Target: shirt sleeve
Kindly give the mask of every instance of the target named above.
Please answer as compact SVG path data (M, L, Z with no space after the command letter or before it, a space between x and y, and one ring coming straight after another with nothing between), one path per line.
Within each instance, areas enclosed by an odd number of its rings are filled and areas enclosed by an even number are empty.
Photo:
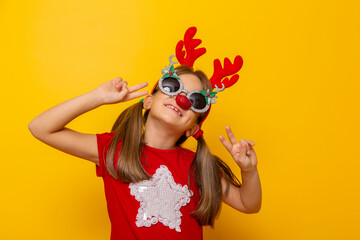
M99 177L103 177L106 171L105 163L107 150L113 137L115 133L116 132L104 132L106 133L96 134L97 138L97 142L99 159L99 165L95 165L96 169L96 176Z

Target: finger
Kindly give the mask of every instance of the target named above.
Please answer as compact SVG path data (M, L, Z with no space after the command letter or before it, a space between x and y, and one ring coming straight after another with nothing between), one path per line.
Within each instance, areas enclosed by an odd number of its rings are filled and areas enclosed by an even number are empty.
M248 143L253 146L256 144L251 140L248 140Z
M112 84L115 86L122 82L122 78L120 77L118 77L112 80Z
M248 156L250 153L252 149L253 151L253 147L255 144L252 140L248 140L249 147L248 154L247 152Z
M236 144L237 142L237 141L233 133L232 132L230 127L228 126L226 126L226 131L229 139L232 145Z
M232 146L223 136L219 136L219 138L222 143L227 150L231 153L232 147Z
M126 89L127 87L127 82L125 81L120 81L122 82L115 83L115 87L119 92L122 91L123 87L125 86Z
M124 99L126 95L127 95L129 91L127 87L127 82L124 82L124 83L121 88L119 93L119 97L120 99Z
M118 77L112 80L114 83L121 82L122 80L122 78L120 77Z
M240 142L244 147L245 145L246 154L249 155L250 153L250 147L248 143L245 139L241 139Z
M148 94L148 91L139 91L141 92L136 92L128 94L128 95L125 99L126 101L134 99L140 97L144 96Z
M120 78L116 78L111 81L112 85L116 86L114 87L121 85L123 82L122 78L118 77Z
M128 88L130 93L137 91L140 89L144 88L144 87L148 86L148 83L147 82L143 82L143 83L138 84L130 87Z

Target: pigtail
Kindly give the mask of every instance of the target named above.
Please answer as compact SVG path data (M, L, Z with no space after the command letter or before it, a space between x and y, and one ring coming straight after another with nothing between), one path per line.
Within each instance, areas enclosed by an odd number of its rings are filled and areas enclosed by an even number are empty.
M144 144L143 137L144 119L142 113L143 103L139 102L124 110L119 116L113 126L111 131L115 131L115 134L110 144L106 160L106 167L111 176L124 182L138 182L138 181L150 179L150 175L143 168L140 157L142 153L142 147ZM116 171L114 167L114 159L117 147L120 141L122 141L121 150L118 156L118 161Z
M198 139L197 149L196 154L193 161L193 167L195 183L198 185L200 196L200 200L198 204L197 208L193 213L202 225L209 225L213 226L215 219L219 213L221 209L221 185L219 172L219 168L215 160L206 144L204 140L201 135Z
M192 164L193 174L193 178L198 187L200 195L200 200L195 211L191 213L195 215L200 224L205 225L209 225L213 227L215 218L217 217L221 210L222 194L221 175L225 178L227 183L226 192L229 188L229 182L240 188L241 184L237 178L232 172L230 168L221 159L214 155L212 155L205 141L202 136L199 136L197 140L198 141L196 153ZM190 178L190 171L189 176Z

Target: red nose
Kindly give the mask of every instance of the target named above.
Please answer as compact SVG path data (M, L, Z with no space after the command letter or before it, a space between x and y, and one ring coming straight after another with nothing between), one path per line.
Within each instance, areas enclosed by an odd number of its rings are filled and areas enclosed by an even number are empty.
M187 110L188 109L192 106L192 104L186 96L181 95L177 95L176 97L176 101L177 105L183 109Z

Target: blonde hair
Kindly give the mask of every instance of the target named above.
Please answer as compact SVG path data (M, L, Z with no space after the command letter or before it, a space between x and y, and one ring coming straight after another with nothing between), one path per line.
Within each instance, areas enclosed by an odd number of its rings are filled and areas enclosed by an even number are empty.
M106 168L113 178L119 179L123 182L133 183L152 178L145 170L142 165L140 158L143 153L142 148L144 144L144 128L149 112L147 109L143 115L143 106L141 101L129 107L121 113L110 130L116 132L110 144L106 158ZM199 190L200 196L200 200L195 210L192 214L196 217L200 224L213 226L215 218L217 217L221 209L222 194L221 175L227 181L227 192L231 183L238 187L242 186L240 182L227 165L219 158L211 153L204 139L201 135L198 139L197 149L188 174L188 186L192 177ZM211 89L211 85L206 75L200 70L194 71L194 69L187 66L180 65L176 69L178 75L187 74L193 74L199 78L203 86L203 90ZM121 150L118 156L118 163L115 170L114 165L114 159L117 147L120 141L122 141ZM180 146L187 138L185 134L176 141L176 146ZM200 123L206 112L199 116L197 122ZM159 89L157 86L152 94L156 94Z

